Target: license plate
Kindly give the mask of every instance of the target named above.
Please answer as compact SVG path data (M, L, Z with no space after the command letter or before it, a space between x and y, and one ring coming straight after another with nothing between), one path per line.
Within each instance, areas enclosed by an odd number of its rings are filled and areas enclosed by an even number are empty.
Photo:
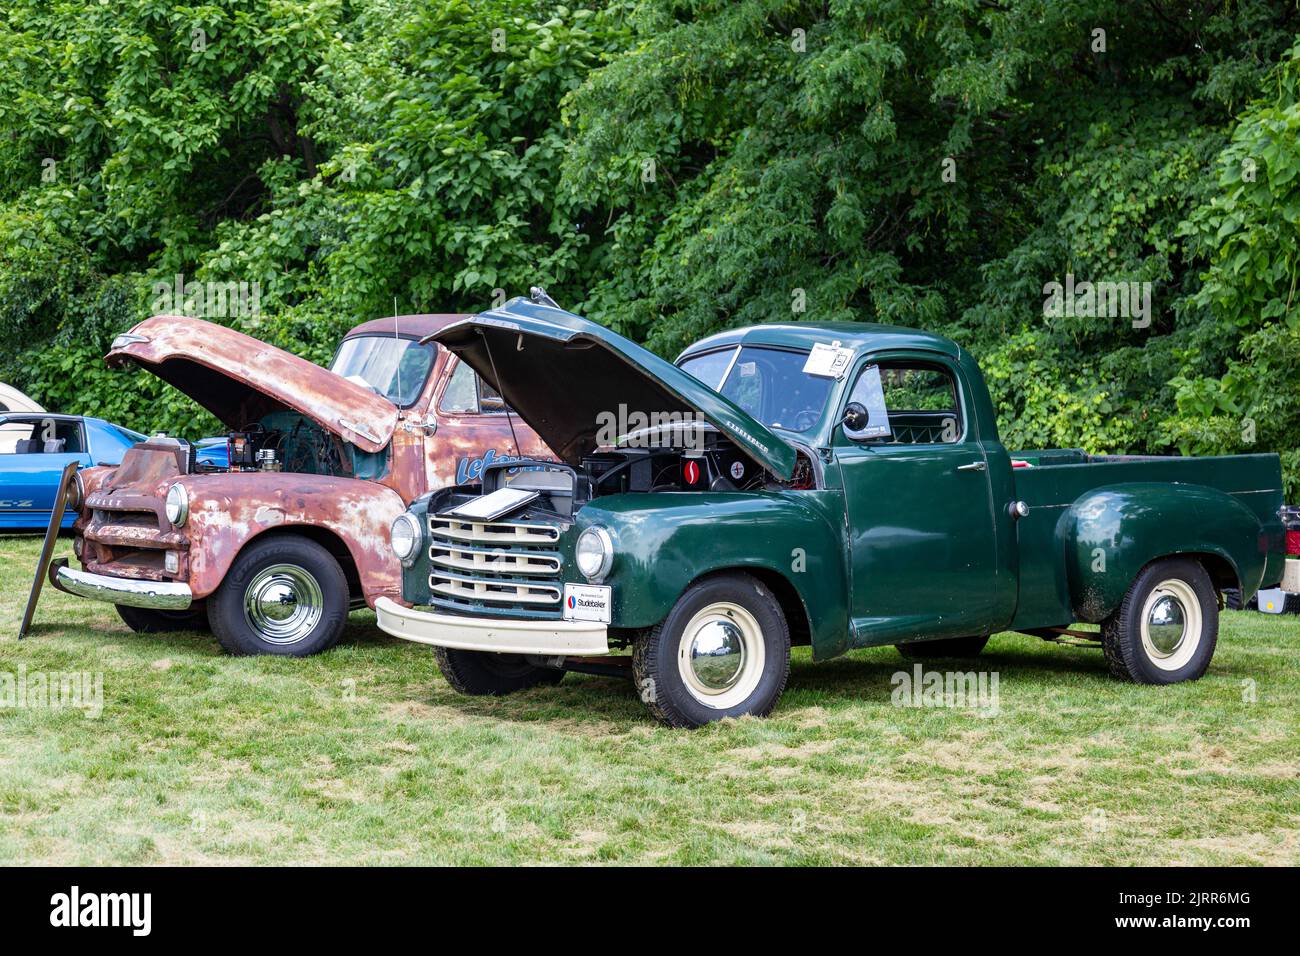
M611 586L601 586L566 584L564 588L563 615L564 620L595 622L609 624L611 619L612 591Z

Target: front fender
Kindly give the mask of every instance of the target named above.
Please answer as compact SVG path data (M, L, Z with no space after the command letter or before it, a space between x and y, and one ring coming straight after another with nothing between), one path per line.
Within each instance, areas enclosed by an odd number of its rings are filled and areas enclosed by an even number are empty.
M393 520L406 509L401 496L385 485L356 479L289 473L233 473L214 475L195 475L180 479L191 496L190 515L184 529L189 541L189 583L195 599L209 595L220 585L240 551L250 541L267 531L294 527L324 529L342 541L356 567L366 601L372 606L379 596L401 597L401 568L389 545L389 529Z
M795 591L809 620L814 658L821 659L841 653L848 647L848 602L842 497L831 492L727 493L664 492L608 496L592 501L577 514L579 528L600 524L615 537L615 559L605 583L614 585L614 626L633 628L649 627L663 620L690 583L705 574L728 569L755 570L780 575Z
M1108 617L1118 606L1141 568L1155 559L1180 554L1207 554L1223 560L1231 569L1246 597L1257 589L1264 573L1268 550L1265 532L1255 514L1227 493L1206 486L1152 482L1119 484L1095 489L1080 497L1062 516L1057 537L1063 541L1071 603L1077 620L1096 623Z

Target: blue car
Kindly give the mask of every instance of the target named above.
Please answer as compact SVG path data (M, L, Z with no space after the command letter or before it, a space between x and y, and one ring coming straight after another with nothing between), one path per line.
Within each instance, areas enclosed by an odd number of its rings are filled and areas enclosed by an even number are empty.
M143 434L96 418L45 413L0 414L0 530L44 530L48 526L60 476L65 465L74 459L82 468L97 464L119 464L128 448L148 438ZM200 467L223 470L228 464L227 446L222 439L208 439L197 444L196 455ZM69 511L63 518L62 527L70 529L77 515Z

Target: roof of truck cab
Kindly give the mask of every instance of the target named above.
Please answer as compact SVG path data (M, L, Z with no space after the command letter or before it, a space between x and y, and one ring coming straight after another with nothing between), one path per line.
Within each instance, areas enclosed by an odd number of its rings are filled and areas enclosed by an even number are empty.
M344 338L349 338L363 335L394 334L394 323L398 335L422 338L431 335L449 325L467 318L470 314L415 314L375 319L363 323L350 330Z
M807 349L818 343L831 344L838 341L839 345L857 352L881 349L914 349L935 350L954 357L960 350L953 341L942 336L905 327L870 323L844 322L799 322L795 323L771 323L724 331L696 342L683 351L679 357L738 344Z

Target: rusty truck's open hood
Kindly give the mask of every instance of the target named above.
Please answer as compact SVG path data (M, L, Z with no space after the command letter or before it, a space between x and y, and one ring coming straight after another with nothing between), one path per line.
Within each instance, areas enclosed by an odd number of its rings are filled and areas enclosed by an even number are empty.
M236 430L270 412L286 408L302 414L338 436L368 452L379 452L389 443L396 425L398 410L389 400L324 368L230 328L199 319L182 316L159 315L142 322L116 339L105 359L111 367L121 367L127 360L137 363L186 394L232 429Z
M560 309L517 298L493 310L446 327L428 337L461 356L481 376L494 385L509 404L565 462L577 466L583 456L595 450L602 416L619 415L620 409L647 414L698 413L730 439L738 449L762 467L784 479L792 475L797 455L793 447L728 399L669 362L600 325Z

